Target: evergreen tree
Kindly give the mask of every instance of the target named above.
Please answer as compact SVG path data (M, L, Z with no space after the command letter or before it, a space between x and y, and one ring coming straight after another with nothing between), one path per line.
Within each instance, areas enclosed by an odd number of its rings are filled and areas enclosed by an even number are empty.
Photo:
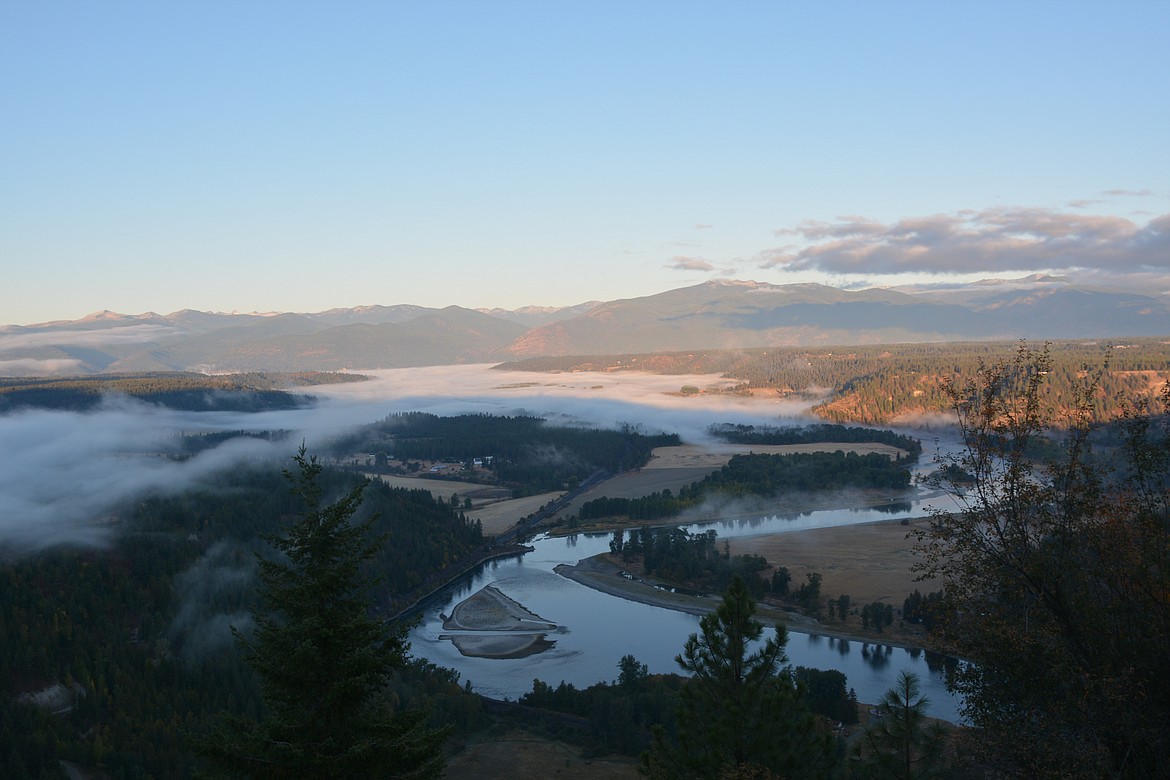
M920 695L919 681L916 674L902 671L895 687L886 692L878 707L879 716L865 731L856 749L851 769L853 776L865 778L889 778L897 780L919 780L945 776L944 755L946 729L939 724L927 725L925 713L929 699Z
M398 712L386 688L392 672L406 663L405 626L390 627L370 614L369 591L374 581L362 572L362 564L373 556L378 540L369 539L370 522L350 522L362 502L363 483L335 503L324 506L318 478L323 467L302 448L295 458L299 473L284 473L305 506L305 514L293 522L286 536L268 539L284 557L260 562L263 585L254 617L256 629L251 641L236 633L247 659L260 677L266 712L260 721L225 715L215 731L196 740L197 749L230 775L263 778L438 777L442 768L440 750L445 733L427 729L425 712Z
M699 634L691 635L675 662L691 676L683 688L678 716L678 746L669 745L663 731L657 732L654 745L644 757L641 771L654 778L738 776L802 778L828 776L835 760L831 736L818 726L791 674L786 657L787 630L780 624L761 644L765 626L754 618L756 605L743 581L736 577L715 613L702 617Z

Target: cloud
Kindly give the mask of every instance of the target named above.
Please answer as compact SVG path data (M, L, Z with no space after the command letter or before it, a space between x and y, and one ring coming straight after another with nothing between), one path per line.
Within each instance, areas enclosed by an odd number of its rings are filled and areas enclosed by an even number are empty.
M20 358L21 359L0 360L0 375L7 376L36 375L48 375L66 373L84 374L85 369L84 364L78 360L67 358L46 359Z
M1154 196L1154 192L1148 189L1136 190L1114 189L1103 191L1102 194L1112 196L1145 197L1150 197Z
M675 256L665 267L676 271L712 273L728 278L734 277L738 270L735 266L729 265L721 268L708 261L699 258L684 256Z
M0 332L0 350L8 350L34 347L67 345L95 348L108 345L146 343L174 333L174 328L158 325L141 324L135 325L90 330L72 329L54 329L41 331L37 330L21 329L13 333Z
M805 221L795 228L775 231L778 236L794 236L801 241L760 253L755 259L761 268L846 274L953 273L1095 269L1112 273L1170 271L1170 214L1159 216L1142 225L1121 217L1078 214L1042 208L1008 207L908 218L891 223L855 216L840 217L836 222Z
M693 227L697 230L703 230L710 229L714 227L714 225L709 223L696 223Z
M674 256L666 267L676 270L685 271L692 271L711 272L715 271L715 267L712 263L698 258L682 256Z
M180 432L205 429L209 422L192 413L179 413L144 404L122 400L85 413L27 409L0 417L0 515L0 540L19 549L35 549L59 543L100 545L116 530L117 518L113 513L121 503L145 492L170 492L185 488L227 466L251 458L272 458L277 451L270 442L242 438L183 462L163 458Z
M393 412L422 411L440 415L479 413L503 415L532 414L561 423L613 428L632 423L649 432L671 431L692 442L706 437L706 427L715 422L775 423L778 415L801 416L808 404L754 401L726 394L687 400L676 395L683 385L709 386L734 384L717 376L666 376L621 372L554 374L492 371L486 364L374 371L372 381L310 388L320 401L315 407L252 414L229 412L179 412L124 399L85 413L26 409L0 417L0 553L30 551L60 544L100 546L119 532L117 512L129 501L149 493L176 493L192 486L212 483L217 474L240 463L286 462L302 439L312 451L354 427L379 420ZM184 462L164 457L182 432L289 430L286 441L270 442L253 438L235 438Z

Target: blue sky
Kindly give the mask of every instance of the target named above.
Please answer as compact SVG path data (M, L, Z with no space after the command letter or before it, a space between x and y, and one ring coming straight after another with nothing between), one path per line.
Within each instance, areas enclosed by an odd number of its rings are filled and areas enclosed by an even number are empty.
M1150 291L1170 291L1170 2L1060 3L316 2L10 2L0 5L0 324L77 318L96 310L308 311L371 304L516 308L640 296L719 277L853 286L1058 271L1095 283L1123 281Z

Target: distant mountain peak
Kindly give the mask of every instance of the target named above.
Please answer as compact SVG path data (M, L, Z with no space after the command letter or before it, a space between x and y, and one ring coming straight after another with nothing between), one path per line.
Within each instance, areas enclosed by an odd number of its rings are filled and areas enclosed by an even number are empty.
M1170 334L1170 295L1160 291L1096 289L1053 275L1036 274L1012 279L986 279L976 283L942 283L850 290L812 282L780 285L752 280L709 280L651 295L567 307L527 306L516 310L365 305L316 313L219 314L186 309L162 317L152 312L128 316L106 309L80 320L0 328L0 361L6 371L31 375L70 371L83 373L180 370L212 366L222 371L368 369L469 362L547 355L637 353L807 345L1057 338L1105 338Z
M106 322L119 321L139 318L132 315L126 315L109 310L102 310L89 314L77 321L80 322ZM148 314L146 315L139 315L139 317L148 316L157 316Z

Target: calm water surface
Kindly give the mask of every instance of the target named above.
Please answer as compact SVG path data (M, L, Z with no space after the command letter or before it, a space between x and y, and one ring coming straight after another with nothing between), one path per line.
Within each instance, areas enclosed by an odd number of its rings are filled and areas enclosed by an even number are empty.
M666 609L639 604L590 589L556 574L552 568L607 551L611 534L580 535L532 541L535 551L518 558L492 562L435 595L424 604L419 624L411 635L412 653L458 671L479 692L490 697L516 699L531 690L534 678L555 685L564 680L579 687L616 679L620 657L631 653L654 673L679 672L673 657L680 653L688 636L698 631L698 617ZM893 647L790 632L787 653L793 665L843 671L860 701L875 703L895 683L900 670L917 672L932 716L956 722L958 701L946 690L940 668L931 669L925 653ZM546 652L520 659L465 658L443 635L441 613L449 613L456 604L486 585L492 585L544 618L560 625L561 631L547 635L556 644ZM925 510L915 502L893 512L870 509L821 511L790 517L767 517L685 526L691 532L716 529L721 539L923 516Z

